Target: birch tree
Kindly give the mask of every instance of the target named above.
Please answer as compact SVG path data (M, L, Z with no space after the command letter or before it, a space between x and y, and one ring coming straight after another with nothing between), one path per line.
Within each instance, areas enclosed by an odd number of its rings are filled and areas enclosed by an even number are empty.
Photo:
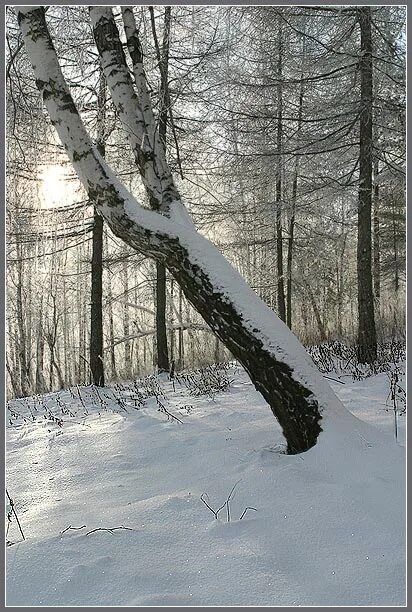
M315 445L319 434L331 418L351 418L317 370L304 349L286 326L257 296L246 284L243 279L213 245L196 231L181 199L166 161L155 124L142 61L141 47L131 8L123 9L123 17L129 52L133 63L136 92L134 90L112 11L107 7L90 7L90 14L103 69L115 106L128 133L143 182L158 210L148 210L140 204L117 178L92 141L83 124L61 71L42 7L16 7L19 23L40 91L51 120L86 191L115 234L136 250L164 264L176 279L185 295L215 333L248 372L257 390L261 392L282 427L289 453L302 452Z

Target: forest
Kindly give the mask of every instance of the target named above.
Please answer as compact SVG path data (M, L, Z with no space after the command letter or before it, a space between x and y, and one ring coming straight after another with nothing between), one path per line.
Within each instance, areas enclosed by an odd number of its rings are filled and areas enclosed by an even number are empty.
M138 11L151 100L162 126L170 168L198 230L212 240L262 299L277 312L306 346L337 340L352 344L358 342L357 217L360 155L359 134L360 75L357 59L361 45L354 14L288 7L174 7L163 15L160 9ZM199 367L230 357L187 301L172 276L121 242L93 212L93 204L84 192L45 113L24 48L14 12L10 8L7 38L7 338L8 396L18 397L88 382L91 375L91 320L101 327L103 367L94 379L104 375L107 382L147 374L157 366L161 369ZM404 337L405 271L405 87L404 8L387 6L378 8L372 27L374 54L373 58L372 209L369 237L374 310L370 314L379 342ZM144 199L139 174L102 74L85 7L55 7L47 11L62 67L85 124L104 149L106 158L126 186ZM102 295L95 305L90 292L101 276Z
M6 349L9 488L8 525L24 542L7 541L11 553L27 541L22 530L24 517L38 539L8 573L10 604L29 605L401 605L404 599L404 475L406 260L406 7L400 5L346 6L96 6L6 6ZM166 575L172 558L132 588L130 569L119 577L125 554L113 569L113 578L99 596L86 586L76 589L65 583L71 560L102 530L137 548L128 514L118 522L128 503L149 514L153 511L164 513L177 555L196 556L196 546L184 548L185 532L175 526L180 507L187 522L204 511L221 524L195 536L214 551L205 566L210 574L194 595L178 579L170 586ZM306 532L300 491L308 507L319 503L337 548L342 547L342 583L313 589L313 577L305 567L299 579L289 567L280 570L286 583L253 565L256 556L269 567L277 540L265 547L265 511L274 521L300 506L299 528ZM48 586L40 569L30 569L45 542L50 569L61 555L45 525L33 477L23 477L37 456L43 479L54 480L44 449L68 461L70 501L85 494L91 501L84 514L54 513L52 485L42 491L53 530L68 537L68 567L57 576L58 594ZM134 488L128 472L147 464L158 477L158 489L134 502L122 497L92 531L76 533L95 519L102 493L106 446L110 462L122 448L121 479L113 464L108 473ZM339 512L330 512L339 501L347 510L348 531L362 524L367 511L374 516L360 542L372 542L383 532L379 561L365 569L339 530ZM220 538L229 538L228 522L239 547L227 541L229 554L220 578L210 572ZM200 485L213 487L220 477L223 505L217 510ZM258 576L254 587L224 586L238 572ZM285 507L274 502L270 471L277 473ZM327 559L331 552L314 537L303 545ZM86 574L96 580L99 550L86 562ZM96 461L94 477L76 481ZM335 496L326 490L334 469L336 487ZM147 556L154 545L151 532L144 543ZM372 590L354 579L354 573L366 577ZM150 473L139 484L152 491ZM145 449L132 458L137 439ZM212 431L226 431L225 445ZM192 492L200 502L191 515ZM235 493L242 504L234 519ZM253 550L251 566L240 561ZM254 481L265 470L262 489ZM20 576L29 571L30 578L23 587ZM109 546L104 559L114 560Z

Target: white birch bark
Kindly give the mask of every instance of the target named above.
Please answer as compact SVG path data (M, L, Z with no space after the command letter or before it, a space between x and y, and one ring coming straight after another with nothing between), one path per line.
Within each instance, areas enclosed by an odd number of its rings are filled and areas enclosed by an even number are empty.
M89 10L96 43L100 56L102 65L112 97L113 102L126 129L130 145L141 174L148 195L151 208L157 210L177 221L193 227L193 223L185 208L175 184L166 160L166 154L160 138L159 127L154 115L144 69L142 50L137 30L132 7L122 7L122 15L129 53L132 60L136 88L135 92L112 11L110 7L98 7L92 6Z
M141 206L117 179L107 164L98 153L83 125L60 69L58 60L46 25L44 10L40 7L17 7L20 26L29 56L32 62L38 86L52 121L82 183L115 234L138 251L165 264L179 283L188 299L200 313L211 328L249 373L257 389L264 396L281 425L291 453L306 450L315 444L322 425L343 420L356 421L345 409L317 370L306 351L287 327L259 298L232 266L211 243L189 226ZM123 91L125 107L130 102L124 83L124 72L118 72L119 91ZM117 68L113 64L111 76L105 71L108 82L116 77Z

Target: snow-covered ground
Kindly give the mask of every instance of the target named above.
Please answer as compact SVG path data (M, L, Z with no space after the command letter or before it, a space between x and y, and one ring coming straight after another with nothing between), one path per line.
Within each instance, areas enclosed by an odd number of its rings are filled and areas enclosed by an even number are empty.
M345 378L345 384L329 382L348 409L363 421L355 420L349 436L332 427L320 435L318 445L302 455L284 455L282 434L270 410L241 369L231 368L226 373L233 381L229 389L212 395L193 395L194 382L172 383L165 378L149 379L142 385L104 389L98 397L93 387L73 389L30 401L10 401L11 417L7 431L7 483L27 541L22 541L14 518L9 528L7 539L15 544L7 548L7 604L20 606L69 605L201 606L252 605L405 605L405 417L400 417L398 444L393 439L393 414L384 410L390 384L385 373L357 382ZM226 504L219 512L217 521L206 503L216 512L236 485L229 501L229 523Z

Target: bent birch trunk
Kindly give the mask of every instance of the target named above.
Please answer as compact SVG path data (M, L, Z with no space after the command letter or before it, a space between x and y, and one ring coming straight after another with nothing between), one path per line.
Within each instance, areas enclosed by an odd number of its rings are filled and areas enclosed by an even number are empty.
M92 142L81 120L61 71L45 19L43 7L17 7L19 22L27 50L33 66L38 86L51 119L83 185L114 233L139 252L165 265L176 279L188 299L215 333L247 371L256 388L265 398L281 426L286 439L289 453L302 452L315 445L321 429L320 423L325 410L337 414L346 411L317 370L306 351L287 327L258 297L231 265L211 243L197 232L192 224L179 214L166 215L142 207L119 181ZM169 200L175 190L167 179L168 212L181 209L181 200ZM147 164L147 177L153 178L153 167Z

